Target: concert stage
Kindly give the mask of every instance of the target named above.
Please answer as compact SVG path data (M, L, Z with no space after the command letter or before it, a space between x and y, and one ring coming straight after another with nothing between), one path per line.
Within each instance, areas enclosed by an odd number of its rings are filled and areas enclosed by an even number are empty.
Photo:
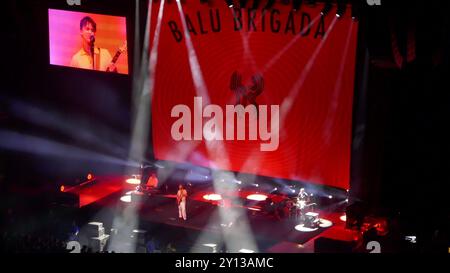
M96 215L88 221L102 222L106 229L105 233L109 234L114 225L113 221L117 215L121 215L131 210L135 213L137 221L136 229L146 230L150 234L160 240L174 243L184 252L211 252L213 248L207 248L210 244L217 245L213 250L218 252L225 236L232 238L237 242L243 243L227 251L238 252L242 249L251 249L257 247L257 252L290 252L294 253L313 252L314 239L327 234L333 238L339 237L345 240L354 240L354 235L351 231L345 230L345 223L338 218L343 215L342 211L325 211L317 210L322 224L316 229L297 230L300 223L299 217L284 215L279 215L267 210L266 202L248 201L245 197L256 193L248 189L237 189L235 196L224 195L222 201L212 201L204 198L214 193L212 184L198 189L193 188L187 201L187 213L188 217L186 221L178 218L178 209L176 203L176 196L170 192L165 192L165 186L160 186L161 190L145 194L135 191L136 185L127 183L129 176L105 176L96 178L96 183L73 188L70 192L78 196L80 201L80 212L89 211L89 215ZM276 203L282 201L285 196L273 194L267 194L268 198ZM228 218L223 215L234 215Z

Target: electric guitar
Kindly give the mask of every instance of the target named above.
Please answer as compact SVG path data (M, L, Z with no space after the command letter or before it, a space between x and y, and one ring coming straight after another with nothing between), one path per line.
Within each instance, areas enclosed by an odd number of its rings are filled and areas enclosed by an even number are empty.
M122 53L127 51L127 42L126 40L122 46L118 48L118 50L114 56L111 61L111 64L116 64L116 63L118 59L121 55ZM107 68L106 72L110 72L109 68Z

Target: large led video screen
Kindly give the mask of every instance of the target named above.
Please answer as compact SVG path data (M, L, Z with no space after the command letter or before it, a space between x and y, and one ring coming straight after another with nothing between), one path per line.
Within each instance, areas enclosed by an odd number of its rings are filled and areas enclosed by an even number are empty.
M352 129L352 113L358 22L353 20L349 11L338 19L335 6L324 17L320 13L325 5L319 3L314 6L302 5L300 10L294 11L291 5L275 4L271 9L229 8L224 1L214 1L201 5L200 1L172 2L158 1L152 5L150 45L150 62L155 68L151 70L152 112L152 130L153 148L156 159L190 163L211 168L295 180L347 189L349 185Z
M49 42L50 64L81 69L123 74L128 74L128 55L126 18L124 17L81 12L77 12L53 9L48 9L49 25Z

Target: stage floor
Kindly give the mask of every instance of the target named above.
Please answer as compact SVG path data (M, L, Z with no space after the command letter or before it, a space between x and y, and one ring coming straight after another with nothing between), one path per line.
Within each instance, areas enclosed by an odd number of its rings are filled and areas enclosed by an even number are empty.
M191 194L187 202L187 214L189 218L185 221L178 218L178 209L176 203L175 195L161 193L142 196L140 201L124 202L130 200L136 185L127 184L124 177L103 177L98 179L95 184L72 190L74 194L79 194L81 210L95 212L95 217L89 220L103 222L107 233L119 223L129 228L146 230L164 245L169 242L177 246L178 251L185 252L209 252L208 244L215 244L219 250L226 240L228 252L236 252L245 249L261 252L301 253L314 251L314 239L322 236L350 241L356 238L354 232L345 229L345 222L339 219L342 213L333 212L329 213L318 211L323 225L315 230L302 229L299 225L299 219L285 217L279 218L265 212L256 210L258 204L234 200L233 205L229 202L225 205L203 199L203 194L212 193L211 189L206 188ZM237 195L244 195L248 193L241 192Z

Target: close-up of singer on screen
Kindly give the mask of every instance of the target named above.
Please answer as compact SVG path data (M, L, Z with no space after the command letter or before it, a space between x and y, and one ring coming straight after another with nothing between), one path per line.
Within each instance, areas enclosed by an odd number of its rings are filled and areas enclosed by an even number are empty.
M117 68L112 60L113 59L110 53L107 49L99 47L95 45L95 38L97 27L96 23L91 17L87 16L80 21L80 34L82 41L82 48L73 56L71 61L70 66L78 68L95 70L111 72L117 72Z

